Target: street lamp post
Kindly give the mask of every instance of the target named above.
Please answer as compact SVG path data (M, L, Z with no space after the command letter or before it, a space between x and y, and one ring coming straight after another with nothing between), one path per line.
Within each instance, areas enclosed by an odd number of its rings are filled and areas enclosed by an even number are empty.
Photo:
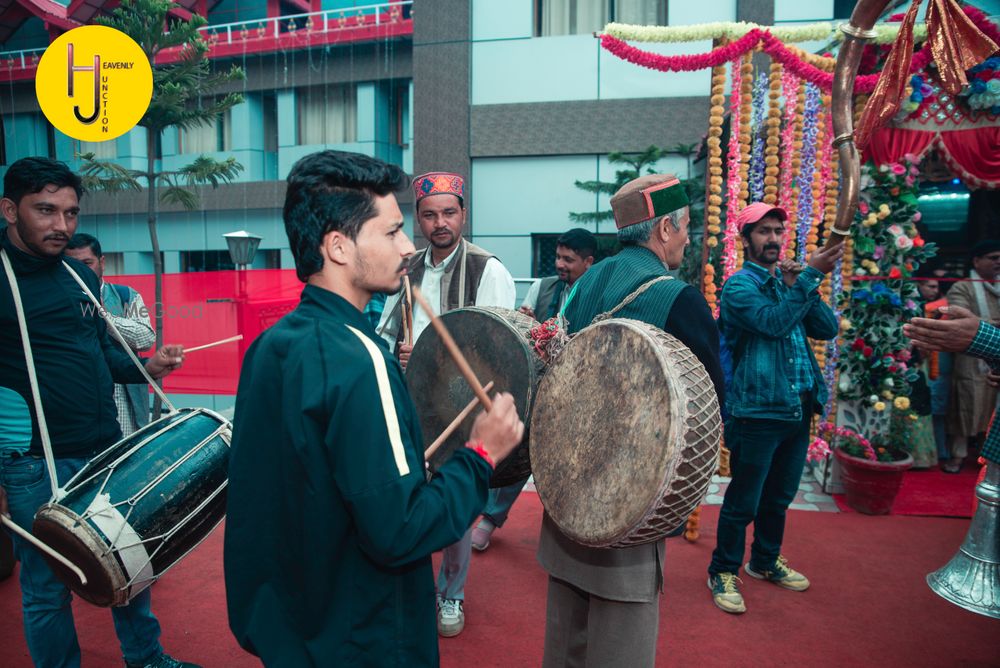
M239 357L241 363L249 343L246 330L245 312L248 300L247 289L247 277L246 270L253 260L262 240L260 236L242 230L224 234L231 260L236 267L238 274L237 319L238 333L245 337L239 341Z

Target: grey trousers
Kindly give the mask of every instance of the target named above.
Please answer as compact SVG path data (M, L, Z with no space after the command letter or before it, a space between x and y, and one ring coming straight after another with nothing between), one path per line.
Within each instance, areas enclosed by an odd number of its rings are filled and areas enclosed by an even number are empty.
M641 668L654 666L658 631L659 605L658 598L648 603L637 603L608 600L588 593L568 583L549 576L543 668L597 668L616 667Z

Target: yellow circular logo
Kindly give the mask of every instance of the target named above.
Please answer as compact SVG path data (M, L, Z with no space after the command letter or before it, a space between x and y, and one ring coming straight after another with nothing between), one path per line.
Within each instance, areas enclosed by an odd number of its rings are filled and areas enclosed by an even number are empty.
M80 140L94 142L115 139L135 127L145 113L151 100L153 81L151 67L141 47L124 32L105 26L87 25L68 31L51 43L40 59L36 76L36 95L42 111L51 124L67 136Z

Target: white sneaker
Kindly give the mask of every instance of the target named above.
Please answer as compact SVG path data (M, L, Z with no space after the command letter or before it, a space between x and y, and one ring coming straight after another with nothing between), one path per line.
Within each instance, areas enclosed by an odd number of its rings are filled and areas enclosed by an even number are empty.
M464 627L464 622L463 601L455 599L441 599L439 603L437 619L437 627L439 635L443 637L454 637L461 633Z

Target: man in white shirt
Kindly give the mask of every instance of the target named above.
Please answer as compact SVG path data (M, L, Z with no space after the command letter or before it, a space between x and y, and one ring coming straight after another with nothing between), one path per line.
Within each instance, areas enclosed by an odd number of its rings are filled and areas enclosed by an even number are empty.
M467 218L464 180L457 173L431 172L415 177L413 184L417 223L429 245L412 256L408 272L412 285L419 288L430 305L442 313L466 306L491 306L515 309L516 293L512 276L496 257L461 237ZM437 588L439 601L438 630L441 637L457 636L464 627L464 588L471 556L471 527L459 542L444 550ZM403 291L388 298L378 329L405 369L413 346L404 342L402 333ZM413 309L413 343L430 323L429 316L421 309Z
M155 334L150 322L149 313L139 292L128 286L108 283L104 279L105 259L100 242L93 235L78 232L70 239L64 253L82 262L95 272L101 283L101 302L123 339L134 352L146 351L155 344ZM114 398L123 437L127 437L148 423L150 417L148 384L125 385L114 384Z

